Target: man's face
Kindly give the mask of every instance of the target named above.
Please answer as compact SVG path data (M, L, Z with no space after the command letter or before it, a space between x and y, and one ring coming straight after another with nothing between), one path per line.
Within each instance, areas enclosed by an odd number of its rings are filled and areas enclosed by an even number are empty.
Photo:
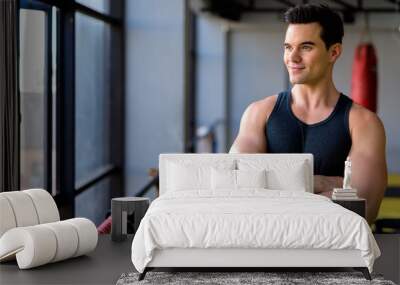
M308 84L313 85L321 81L325 77L329 75L328 71L336 58L332 58L331 49L327 50L324 43L320 37L321 27L318 23L310 23L306 24L290 24L286 32L284 47L284 62L288 70L291 83L294 84Z

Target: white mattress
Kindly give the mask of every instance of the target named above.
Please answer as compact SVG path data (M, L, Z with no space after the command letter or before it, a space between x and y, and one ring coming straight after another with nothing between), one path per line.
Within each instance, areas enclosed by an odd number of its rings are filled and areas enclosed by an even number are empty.
M359 249L362 257L371 273L374 261L380 255L380 251L365 219L354 213L332 202L326 197L305 192L276 190L252 189L237 191L223 191L216 193L197 191L172 192L167 193L153 201L137 231L132 244L132 261L136 269L141 273L152 259L155 249L180 248L223 248L318 249Z

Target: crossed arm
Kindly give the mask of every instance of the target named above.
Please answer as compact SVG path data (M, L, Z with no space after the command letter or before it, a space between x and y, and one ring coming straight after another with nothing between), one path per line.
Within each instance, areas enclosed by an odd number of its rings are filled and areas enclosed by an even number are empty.
M350 112L350 130L352 141L352 147L349 154L352 164L352 187L358 189L358 196L366 199L366 219L370 225L375 221L387 184L387 170L385 152L385 147L386 141L384 128L379 118L373 113L356 106L355 111ZM266 153L267 149L264 132L265 124L265 116L257 115L261 112L259 106L253 104L248 107L244 113L241 121L239 133L232 146L229 153ZM333 188L342 188L343 177L314 175L314 193L326 196L331 197Z
M359 109L350 114L350 128L352 140L352 147L349 154L352 164L352 174L351 185L358 190L358 196L366 199L366 220L371 224L375 221L387 184L387 171L385 149L386 140L385 135L384 128L379 118L374 114L368 111ZM343 177L315 176L314 181L315 185L314 192L331 198L333 187L342 188Z

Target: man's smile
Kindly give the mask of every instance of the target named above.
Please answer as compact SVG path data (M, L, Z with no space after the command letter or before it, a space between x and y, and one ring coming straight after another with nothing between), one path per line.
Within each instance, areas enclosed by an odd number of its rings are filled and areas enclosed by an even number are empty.
M289 69L296 70L300 70L306 68L303 66L299 66L292 65L288 66Z

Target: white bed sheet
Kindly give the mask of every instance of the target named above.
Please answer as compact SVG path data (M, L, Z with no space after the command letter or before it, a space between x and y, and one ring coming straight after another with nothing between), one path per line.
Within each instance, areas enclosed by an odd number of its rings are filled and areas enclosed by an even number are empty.
M153 201L145 216L142 220L132 243L132 261L136 269L141 273L152 258L155 249L176 248L269 248L280 249L284 248L297 249L358 249L370 272L372 271L374 260L380 256L380 251L365 219L354 213L334 203L326 197L305 192L258 189L242 189L238 191L188 191L167 193Z

